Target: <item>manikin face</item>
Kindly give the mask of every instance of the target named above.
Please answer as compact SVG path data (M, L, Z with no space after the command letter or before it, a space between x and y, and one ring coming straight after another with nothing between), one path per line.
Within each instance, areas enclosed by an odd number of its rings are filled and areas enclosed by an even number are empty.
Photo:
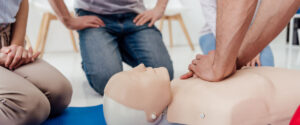
M170 84L169 75L166 68L147 68L142 64L131 70L118 73L111 78L108 83L105 89L104 100L104 110L105 118L107 123L115 125L120 124L124 125L141 124L145 125L158 123L162 113L164 109L168 106L171 101L171 91Z

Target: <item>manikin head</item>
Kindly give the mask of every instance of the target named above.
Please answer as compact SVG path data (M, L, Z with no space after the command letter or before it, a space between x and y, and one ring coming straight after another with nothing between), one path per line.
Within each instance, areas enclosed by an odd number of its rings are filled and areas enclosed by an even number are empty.
M120 124L125 125L131 125L135 124L146 125L150 125L155 124L160 121L162 113L167 107L171 101L171 90L169 76L168 71L164 68L147 68L142 64L129 71L120 72L116 74L109 80L104 92L104 113L107 124L112 125L116 125Z

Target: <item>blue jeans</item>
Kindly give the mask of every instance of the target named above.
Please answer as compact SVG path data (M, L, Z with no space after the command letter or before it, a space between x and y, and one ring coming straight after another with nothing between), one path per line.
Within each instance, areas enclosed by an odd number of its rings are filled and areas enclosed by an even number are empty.
M208 54L208 52L216 49L216 40L214 35L212 34L214 33L209 33L207 34L206 34L202 36L201 36L199 41L200 47L202 50L204 54ZM261 65L264 66L270 66L274 67L274 59L272 51L270 47L268 45L267 47L263 49L264 50L260 53L260 57Z
M133 19L138 15L135 13L128 13L120 14L104 15L98 14L80 9L76 9L77 16L85 16L89 15L96 16L103 20L106 26L98 28L89 28L78 31L80 39L80 47L82 59L82 66L85 73L89 82L93 89L97 91L99 94L103 95L105 87L107 83L111 76L123 70L122 61L123 61L133 67L134 67L142 63L147 67L166 67L168 70L171 79L173 79L173 67L172 62L165 46L162 40L162 36L159 30L155 26L147 27L148 23L142 26L137 26L133 23Z

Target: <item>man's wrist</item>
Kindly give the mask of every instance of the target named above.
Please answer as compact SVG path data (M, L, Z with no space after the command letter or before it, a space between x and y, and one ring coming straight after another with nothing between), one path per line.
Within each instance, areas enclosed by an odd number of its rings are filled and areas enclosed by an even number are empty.
M216 80L216 81L220 81L224 79L225 69L222 67L221 67L218 65L214 63L212 67L213 73Z
M166 8L166 6L159 6L159 5L154 8L155 9L163 13L164 13L164 12Z
M72 17L71 16L67 16L65 17L61 17L61 20L63 24L67 27L69 27L70 23L72 19Z
M17 46L15 47L19 46L23 46L24 48L24 42L21 43L16 41L12 41L10 46ZM25 39L23 40L19 40L21 41L25 41Z

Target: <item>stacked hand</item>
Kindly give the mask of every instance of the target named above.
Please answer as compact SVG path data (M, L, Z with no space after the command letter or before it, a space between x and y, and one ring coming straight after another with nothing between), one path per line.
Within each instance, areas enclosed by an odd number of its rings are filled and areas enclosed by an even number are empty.
M215 82L223 80L226 77L236 72L236 66L230 71L229 72L225 72L213 66L214 62L215 51L212 51L207 54L209 55L200 55L199 53L189 66L189 68L188 66L189 72L181 76L181 79L187 79L191 77L197 77L207 81ZM259 66L261 66L259 58L260 58L260 55L257 55L256 57L249 62L246 66L250 66L255 67L256 63Z
M15 45L11 45L6 47L1 48L0 52L2 57L0 57L1 58L0 61L1 66L5 67L11 70L15 69L21 66L35 61L38 57L40 53L38 52L34 54L33 55L33 51L31 47L27 50L22 46Z
M138 26L144 25L145 23L150 22L148 25L148 27L150 27L154 25L154 23L162 17L164 13L164 9L156 8L154 8L154 9L146 11L138 15L134 18L133 22Z
M199 53L189 66L189 68L188 66L189 72L181 76L181 79L187 79L194 76L195 77L197 77L207 81L219 81L223 79L223 73L219 70L215 69L213 64L215 52L213 51L212 51L207 54L209 55L200 55Z

